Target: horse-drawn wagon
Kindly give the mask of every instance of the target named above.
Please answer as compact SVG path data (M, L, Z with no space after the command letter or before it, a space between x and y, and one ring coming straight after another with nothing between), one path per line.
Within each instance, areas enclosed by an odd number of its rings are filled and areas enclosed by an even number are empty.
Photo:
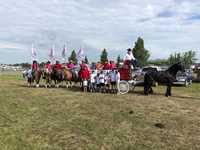
M122 67L122 68L119 69L120 77L120 81L119 81L117 86L118 90L119 93L121 94L125 94L132 90L133 91L135 87L140 81L137 80L137 75L135 71L137 70L135 70L133 71L131 67L131 65L129 61L125 61Z

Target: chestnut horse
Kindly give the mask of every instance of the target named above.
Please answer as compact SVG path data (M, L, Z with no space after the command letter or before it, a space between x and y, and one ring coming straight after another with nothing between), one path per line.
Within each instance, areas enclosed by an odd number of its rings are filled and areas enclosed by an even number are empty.
M44 78L46 81L46 85L44 86L48 87L49 86L50 88L53 80L56 87L59 87L60 84L62 84L62 86L65 81L67 89L68 87L72 87L74 85L73 82L78 82L78 77L75 72L74 72L67 68L64 68L60 71L58 71L54 68L53 67L51 72L49 72L45 71L44 74Z
M27 77L27 82L29 87L33 85L35 81L36 87L39 87L39 83L42 75L42 70L38 69L37 71L32 72L31 70L27 71L25 71L27 72L22 74L24 75L22 76Z

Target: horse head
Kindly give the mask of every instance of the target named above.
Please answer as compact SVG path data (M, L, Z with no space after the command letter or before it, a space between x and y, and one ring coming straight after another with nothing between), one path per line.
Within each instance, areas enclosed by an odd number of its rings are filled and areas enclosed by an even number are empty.
M182 62L179 62L174 64L170 67L169 68L167 71L174 76L176 76L176 75L178 71L185 72L185 68Z

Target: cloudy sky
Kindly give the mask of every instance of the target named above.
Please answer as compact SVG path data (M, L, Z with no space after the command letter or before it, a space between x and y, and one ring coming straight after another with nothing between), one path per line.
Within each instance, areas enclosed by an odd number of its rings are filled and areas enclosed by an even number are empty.
M86 55L91 59L96 60L99 56L102 48L107 48L110 58L114 58L120 54L125 54L125 49L129 47L133 47L137 37L141 36L145 41L145 45L146 49L150 50L151 55L151 59L162 58L167 58L171 53L192 50L196 50L199 58L200 56L200 29L200 0L141 0L143 1L135 0L17 0L0 0L0 7L0 63L31 62L31 47L32 43L37 49L38 56L40 61L47 59L48 50L54 43L57 58L60 57L61 50L64 44L68 44L68 49L78 49L82 47Z

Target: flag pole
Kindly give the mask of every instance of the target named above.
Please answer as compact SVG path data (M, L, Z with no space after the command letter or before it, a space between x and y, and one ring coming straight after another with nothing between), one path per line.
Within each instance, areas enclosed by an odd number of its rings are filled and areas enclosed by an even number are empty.
M65 48L64 53L65 53L64 56L64 63L66 64L67 63L66 56L67 46L64 45L64 50Z
M52 63L55 63L54 51L55 49L55 44L53 44L52 49Z

